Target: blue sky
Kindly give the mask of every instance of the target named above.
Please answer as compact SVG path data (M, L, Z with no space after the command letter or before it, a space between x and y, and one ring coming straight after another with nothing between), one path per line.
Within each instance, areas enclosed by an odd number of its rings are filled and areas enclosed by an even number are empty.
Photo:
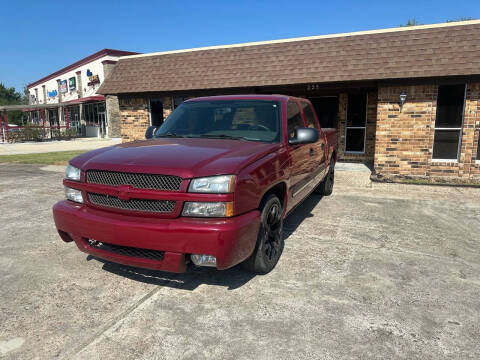
M56 0L44 1L2 0L0 8L2 14L0 37L0 82L21 90L23 86L104 48L109 48L142 52L148 52L255 41L394 27L414 17L421 23L436 23L461 17L480 18L480 8L478 1L444 0L430 1L408 0L386 1L326 1L316 0L264 1L260 0L230 1L210 0L154 1L131 0L105 1L60 1Z

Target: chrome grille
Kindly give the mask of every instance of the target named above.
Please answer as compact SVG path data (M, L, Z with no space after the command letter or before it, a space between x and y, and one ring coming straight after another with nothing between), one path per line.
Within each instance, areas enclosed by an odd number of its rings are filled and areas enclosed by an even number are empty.
M123 185L131 185L136 188L153 189L158 190L179 191L182 180L179 176L150 174L136 173L120 172L97 170L88 170L86 173L86 179L88 183L92 183L99 184L116 186Z
M124 200L119 199L118 197L100 194L92 193L88 193L88 196L91 203L98 206L120 209L127 210L144 212L157 213L169 213L173 211L175 206L176 201L164 200L136 199Z
M97 249L110 252L111 253L139 258L149 259L154 260L163 260L165 252L164 251L154 250L139 248L123 246L101 242L91 239L86 239L87 244L91 247Z

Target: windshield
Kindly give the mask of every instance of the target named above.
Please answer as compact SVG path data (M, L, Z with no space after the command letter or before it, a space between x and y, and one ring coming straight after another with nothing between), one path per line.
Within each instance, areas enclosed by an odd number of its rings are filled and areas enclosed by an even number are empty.
M155 137L195 137L235 139L242 139L254 141L279 142L281 134L281 125L279 113L280 103L276 101L252 100L230 100L228 101L198 101L186 102L181 105L170 115L162 126L156 131Z

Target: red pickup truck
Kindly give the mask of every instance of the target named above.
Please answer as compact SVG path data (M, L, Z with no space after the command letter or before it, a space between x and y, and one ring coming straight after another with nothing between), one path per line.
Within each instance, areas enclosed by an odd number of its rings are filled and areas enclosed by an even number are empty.
M248 270L262 274L270 272L278 261L284 247L283 230L283 219L313 191L325 196L332 194L336 156L336 129L320 129L314 109L308 100L280 95L247 95L194 98L185 102L176 109L159 129L148 128L146 135L147 139L91 151L72 159L67 167L64 182L66 199L53 206L53 215L60 237L67 242L74 241L80 250L106 260L127 265L174 272L184 272L189 264L227 269L241 262Z

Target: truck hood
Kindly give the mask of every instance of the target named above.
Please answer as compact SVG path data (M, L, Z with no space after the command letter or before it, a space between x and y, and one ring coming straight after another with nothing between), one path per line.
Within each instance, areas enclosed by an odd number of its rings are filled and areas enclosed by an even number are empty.
M171 175L176 175L184 178L188 178L221 174L236 174L244 167L261 158L281 147L282 145L240 140L216 139L168 138L138 141L95 150L81 155L69 161L72 165L85 171L91 169L97 169L113 171L134 172Z

